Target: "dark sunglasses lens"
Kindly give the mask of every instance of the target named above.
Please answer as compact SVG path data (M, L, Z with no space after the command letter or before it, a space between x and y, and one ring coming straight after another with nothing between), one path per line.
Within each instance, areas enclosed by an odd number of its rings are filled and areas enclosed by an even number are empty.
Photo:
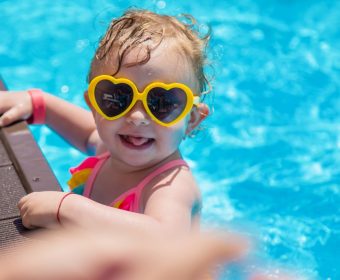
M102 80L96 85L95 92L95 98L98 105L104 114L109 117L113 117L118 115L125 111L131 103L133 98L133 92L132 88L128 85L123 83L119 84L115 84L110 81L106 80Z
M178 116L182 113L186 106L187 102L187 96L185 92L181 89L175 88L168 90L161 88L153 88L148 94L147 99L147 103L150 110L155 117L159 120L165 123L169 123L173 121L178 118Z

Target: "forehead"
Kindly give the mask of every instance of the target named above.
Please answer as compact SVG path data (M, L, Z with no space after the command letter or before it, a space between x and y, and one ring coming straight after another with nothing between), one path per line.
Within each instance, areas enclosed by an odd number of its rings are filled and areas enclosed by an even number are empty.
M170 42L165 42L163 41L157 48L151 51L149 60L145 64L128 66L142 60L146 56L146 51L145 47L137 48L133 49L128 55L124 57L121 68L115 77L123 77L131 79L137 86L140 91L148 84L155 81L160 81L166 83L171 83L176 82L183 83L190 87L193 91L198 91L199 85L191 62L180 49ZM104 63L99 63L93 71L95 76L105 74L113 75L117 66L117 59L114 59L114 54L111 58Z

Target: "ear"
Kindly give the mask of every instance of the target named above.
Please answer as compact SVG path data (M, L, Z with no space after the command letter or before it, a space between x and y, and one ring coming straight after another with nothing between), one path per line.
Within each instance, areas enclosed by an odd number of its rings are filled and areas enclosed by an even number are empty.
M194 106L190 114L190 117L186 131L186 135L190 134L209 114L209 108L206 104L202 103L201 103L196 106Z
M86 103L90 109L93 115L94 115L95 111L89 99L88 93L87 89L84 93L84 98Z

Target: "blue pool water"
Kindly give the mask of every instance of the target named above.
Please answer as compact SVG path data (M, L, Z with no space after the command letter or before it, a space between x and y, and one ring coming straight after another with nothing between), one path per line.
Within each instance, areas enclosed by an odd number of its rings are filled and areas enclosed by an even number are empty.
M130 5L170 14L191 13L204 25L209 24L213 29L213 36L210 52L210 59L214 67L214 99L209 100L214 106L214 113L206 122L206 130L194 139L186 141L182 147L183 153L190 163L202 190L204 202L203 217L204 224L245 230L259 242L255 260L248 269L258 266L267 267L273 266L295 270L297 275L310 279L340 279L338 249L340 245L340 85L340 1L292 0L260 0L198 1L146 1L142 6L140 1L79 0L39 1L1 0L0 5L1 20L0 29L0 71L11 89L16 90L37 87L85 107L82 94L86 86L85 76L98 39L104 31L111 16L118 16ZM65 142L45 127L33 127L32 131L61 184L65 187L69 168L83 159L84 155L68 146Z

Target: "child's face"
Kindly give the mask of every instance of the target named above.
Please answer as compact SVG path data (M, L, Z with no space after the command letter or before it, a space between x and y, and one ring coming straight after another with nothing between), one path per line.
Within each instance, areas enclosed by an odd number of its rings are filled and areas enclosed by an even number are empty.
M141 101L137 101L133 108L126 114L119 119L110 121L105 119L96 112L93 111L99 134L101 138L111 153L114 158L127 164L133 166L147 166L155 164L163 160L176 152L183 138L203 119L196 108L183 119L174 125L169 127L162 126L154 122L146 112ZM160 46L151 53L151 58L146 64L129 67L122 66L120 70L115 76L117 78L127 78L134 82L140 92L150 83L156 81L167 83L179 82L184 84L191 88L194 93L198 92L198 83L193 73L192 67L186 60L173 49L167 48L164 42ZM105 74L109 75L114 72L114 65L107 64L101 65L94 70L95 76ZM122 63L125 64L135 62L141 54L139 50L133 50Z

